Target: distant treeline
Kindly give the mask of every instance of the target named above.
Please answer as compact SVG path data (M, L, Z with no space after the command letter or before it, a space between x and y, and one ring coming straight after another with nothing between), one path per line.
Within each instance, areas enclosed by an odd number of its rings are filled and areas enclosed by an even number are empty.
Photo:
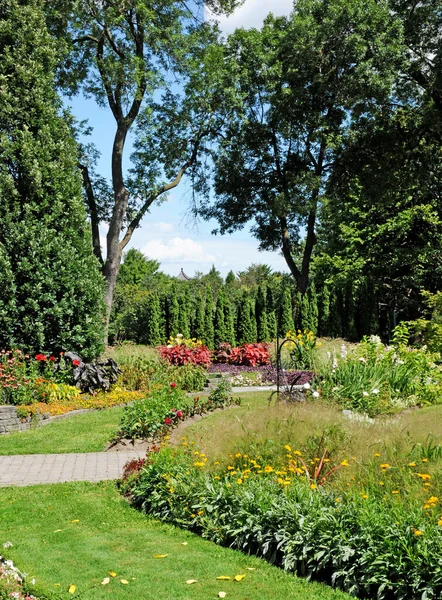
M169 338L181 333L184 337L201 339L210 349L222 342L237 344L267 341L284 336L290 330L305 329L321 336L342 337L351 340L358 340L364 335L380 333L379 307L373 285L366 281L356 287L351 281L332 286L327 284L317 287L313 281L304 297L297 292L291 277L285 274L274 273L265 265L254 265L236 275L230 272L225 281L214 268L207 274L198 274L192 279L182 281L159 272L157 261L148 261L139 251L131 250L126 256L121 272L112 319L111 332L114 341L130 340L140 344L157 345L166 343Z

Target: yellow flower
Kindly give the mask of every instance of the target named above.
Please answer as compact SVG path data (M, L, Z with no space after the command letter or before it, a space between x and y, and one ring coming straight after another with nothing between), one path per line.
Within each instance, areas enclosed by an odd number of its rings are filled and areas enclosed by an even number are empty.
M423 458L422 461L423 462L425 463L429 461L429 459L427 458Z
M382 481L380 481L379 484L380 485L382 486L386 484Z
M194 466L199 467L204 467L205 463L201 461L195 461L194 464Z
M317 489L317 485L313 483L310 485L311 490L312 489L313 490Z
M366 499L368 498L368 495L366 494L362 494L361 492L361 498Z
M241 453L236 453L235 456L236 458L240 458L242 456Z
M341 462L341 466L346 466L346 467L350 466L347 459L345 459Z
M243 480L240 478L237 479L237 484L239 485L243 483Z
M395 494L399 494L399 491L398 490L394 490L390 493Z
M215 481L216 480L219 480L220 478L220 476L214 476Z
M227 465L227 470L232 471L234 470L234 467L229 465L228 467Z
M412 462L407 465L410 467L416 467L416 463L414 462Z
M381 456L380 453L375 453L374 456L376 457L380 457Z
M285 447L283 448L289 452L293 451L292 450L291 446L287 444L288 445L283 446Z
M272 473L274 470L272 466L268 465L264 467L264 472L268 473Z
M335 501L337 503L341 502L341 498L336 498Z
M414 531L414 535L418 536L422 535L423 532L421 530L417 529L415 530Z
M302 456L302 453L300 451L296 450L292 453L297 456Z
M417 473L417 476L423 480L426 481L430 479L431 479L431 475L423 473Z
M437 523L437 525L442 527L442 518L440 518Z
M387 463L383 463L385 464L380 464L380 468L382 469L386 469L390 468L390 465Z

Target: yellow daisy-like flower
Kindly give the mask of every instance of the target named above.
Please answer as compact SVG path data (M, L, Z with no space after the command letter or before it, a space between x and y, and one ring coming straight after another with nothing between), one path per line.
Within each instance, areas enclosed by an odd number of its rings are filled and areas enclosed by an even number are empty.
M417 466L415 462L412 462L407 465L410 467L415 467Z
M297 456L302 456L302 453L300 451L296 450L292 453Z
M346 467L350 466L348 461L349 460L345 459L341 462L341 466L345 466Z
M390 468L390 465L388 463L384 463L379 465L381 469L386 469Z
M240 478L237 479L237 484L239 485L243 483L243 480Z
M380 453L374 453L375 458L376 457L380 457L381 456Z
M390 493L395 494L399 494L399 491L398 490L394 490Z
M292 450L291 446L287 444L288 445L283 446L285 447L283 448L289 452L293 451Z
M428 458L424 458L423 457L422 462L426 463L430 461L429 460Z
M417 529L415 531L414 529L414 534L415 536L419 536L423 534L423 532L421 530Z
M317 489L317 485L313 483L310 485L311 490L312 489L313 490Z

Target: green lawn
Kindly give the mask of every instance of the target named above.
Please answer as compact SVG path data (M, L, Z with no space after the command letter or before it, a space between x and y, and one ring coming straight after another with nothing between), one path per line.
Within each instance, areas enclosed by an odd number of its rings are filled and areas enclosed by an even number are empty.
M37 586L57 592L57 597L72 598L66 591L73 583L84 600L110 598L121 600L205 600L218 597L218 591L225 591L227 600L334 600L351 598L346 594L298 579L256 558L246 556L236 551L220 547L197 536L152 520L130 507L120 495L112 483L93 484L77 483L21 488L0 488L0 514L1 542L11 541L13 546L4 552L20 568L36 579ZM241 582L215 580L219 576L234 576L239 574L247 574ZM101 582L111 572L117 573L108 585L102 586ZM193 578L198 582L190 585L185 582ZM155 554L168 555L164 558L154 558ZM121 584L122 578L129 583Z
M77 453L102 451L107 443L113 436L118 428L123 411L121 406L72 416L65 419L58 420L48 425L23 432L0 435L0 455L62 453Z

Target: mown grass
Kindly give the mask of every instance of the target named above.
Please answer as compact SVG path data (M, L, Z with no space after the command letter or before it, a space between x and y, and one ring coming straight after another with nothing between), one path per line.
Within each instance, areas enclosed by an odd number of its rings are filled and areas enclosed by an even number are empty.
M41 427L22 432L16 432L0 436L0 455L68 453L96 452L103 451L106 444L113 436L117 430L123 413L123 407L115 407L113 408L76 415L61 419Z
M36 579L37 585L53 593L56 598L76 597L67 593L69 586L75 584L82 599L115 598L119 600L205 600L218 597L218 591L226 591L227 599L244 600L302 600L342 600L350 596L321 585L308 583L271 566L264 561L218 546L189 533L147 518L126 503L111 483L96 484L77 483L23 488L0 488L1 522L1 542L10 541L14 544L5 553L21 569ZM242 582L215 580L219 576L232 576L246 574ZM104 587L101 582L111 571L117 574ZM198 582L190 585L185 582L193 578ZM168 555L164 558L154 558L154 554ZM122 578L129 583L121 584Z

